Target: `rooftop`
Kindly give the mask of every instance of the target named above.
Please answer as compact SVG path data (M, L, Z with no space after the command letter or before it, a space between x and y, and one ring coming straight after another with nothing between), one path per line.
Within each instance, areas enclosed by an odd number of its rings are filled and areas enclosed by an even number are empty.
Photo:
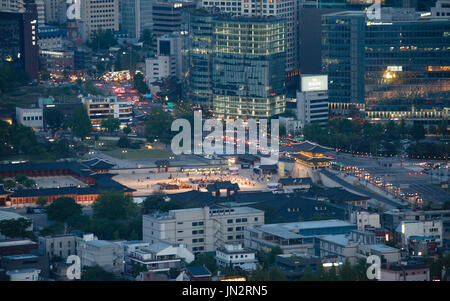
M329 235L321 236L320 239L326 241L342 246L346 246L351 244L353 243L346 235L342 234L337 234L339 235Z

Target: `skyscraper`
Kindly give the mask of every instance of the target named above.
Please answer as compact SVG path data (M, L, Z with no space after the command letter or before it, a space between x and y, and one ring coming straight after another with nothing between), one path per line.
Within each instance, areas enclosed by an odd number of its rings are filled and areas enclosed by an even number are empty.
M206 8L216 8L225 13L230 13L237 16L252 16L256 17L273 16L280 18L284 18L286 21L285 37L286 47L286 72L289 74L294 75L298 73L298 26L296 22L297 20L297 1L293 0L232 0L222 1L202 0L200 3L201 7Z
M213 19L213 52L212 69L213 111L215 116L226 118L267 118L284 112L285 106L285 91L284 78L286 54L285 41L285 22L272 16L263 18L253 17L232 17L219 15Z
M450 92L450 58L448 54L450 50L450 18L436 18L432 16L423 16L414 10L383 8L381 14L381 22L372 22L366 19L366 12L343 12L325 15L323 23L323 64L324 72L329 74L329 102L379 104L402 104L411 103L413 99L415 104L439 104L444 102L442 96Z
M38 56L37 31L37 15L36 4L32 3L25 4L23 12L13 11L0 11L0 66L4 64L10 64L12 67L25 73L29 81L38 80Z
M215 116L229 118L267 118L285 111L285 88L284 79L286 59L285 36L285 20L273 16L263 17L234 16L230 14L220 14L205 10L199 10L191 14L189 36L189 59L188 82L190 87L189 96L195 103L212 109Z
M120 19L121 30L125 30L130 38L135 38L139 39L143 31L147 29L151 29L152 21L152 8L154 0L120 0Z
M118 0L85 0L81 2L81 20L87 24L89 34L99 29L117 31L119 30L119 11Z

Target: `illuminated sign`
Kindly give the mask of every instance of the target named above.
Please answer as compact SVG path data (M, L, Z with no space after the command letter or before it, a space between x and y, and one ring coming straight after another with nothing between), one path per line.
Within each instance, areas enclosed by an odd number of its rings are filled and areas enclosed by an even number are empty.
M328 76L326 75L304 75L306 76L301 76L301 88L302 92L319 91L327 91L328 89Z
M387 66L387 70L389 71L398 72L400 71L401 73L402 69L402 66Z

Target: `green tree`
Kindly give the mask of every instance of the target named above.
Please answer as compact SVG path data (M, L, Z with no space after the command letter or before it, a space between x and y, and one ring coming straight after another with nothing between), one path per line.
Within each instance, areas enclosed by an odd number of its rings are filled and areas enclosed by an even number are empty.
M22 174L17 174L15 177L15 179L18 183L23 184L28 178L28 177Z
M282 254L283 254L283 250L278 246L276 246L272 248L268 255L268 264L271 265L275 263L276 256Z
M213 254L209 253L203 253L198 255L197 255L196 259L189 264L189 266L206 266L206 267L211 273L215 273L217 271L218 267L216 263L216 261Z
M60 197L53 201L46 209L48 219L60 222L67 222L68 219L73 216L77 216L82 214L82 206L76 203L75 199L68 197Z
M130 219L134 218L138 216L139 212L138 206L133 202L131 195L126 195L122 192L116 191L109 191L101 194L92 205L94 216L100 218L104 218L112 220L121 219Z
M257 265L256 269L252 270L249 275L249 281L268 281L269 279L269 275L267 271L268 270L262 269L264 268L260 265Z
M91 33L90 39L88 43L88 46L95 50L102 49L108 49L113 46L117 44L117 40L114 36L112 31L110 30L104 30L100 28Z
M50 73L46 72L45 72L41 74L41 80L46 81L48 81L51 77L50 78Z
M438 126L438 131L444 138L447 134L448 130L448 120L446 119L443 120L442 119Z
M148 140L153 142L155 139L159 140L163 143L167 144L170 143L172 137L171 126L172 118L165 112L161 110L155 110L151 115L151 116L146 122L146 135Z
M98 95L103 96L104 94L101 90L97 89L92 81L86 81L84 85L84 87L87 93L93 95Z
M61 110L54 108L49 108L44 111L44 119L45 123L49 128L53 128L53 129L61 127L64 120L64 114Z
M284 273L276 266L274 266L270 268L269 273L269 281L286 281L286 277Z
M107 119L102 120L101 125L102 127L107 129L109 133L110 132L113 132L119 129L120 127L120 120L109 115Z
M144 29L142 32L140 39L140 42L143 42L143 45L146 47L151 47L153 44L153 37L152 32L148 29Z
M142 272L147 272L148 270L145 265L141 264L133 264L132 269L132 274L135 278Z
M127 135L131 133L132 129L128 126L123 128L123 133Z
M28 237L29 235L29 231L27 231L27 227L28 228L32 225L32 221L28 219L22 218L18 218L20 219L11 219L1 220L0 223L0 233L5 236L11 238L24 237Z
M71 128L74 135L82 139L83 139L90 134L92 127L89 117L86 110L82 107L75 109L75 111L73 117L70 123Z
M417 141L421 140L425 138L425 130L423 125L419 123L415 122L410 130L410 133L413 139Z
M6 189L11 190L15 189L17 185L17 183L15 181L11 180L7 180L4 185L5 185Z
M307 267L304 272L303 275L300 279L300 281L318 281L319 279L317 273L314 273L311 267Z
M112 273L105 270L101 267L97 265L98 266L87 267L89 266L83 267L81 277L81 281L117 281L116 276Z
M151 195L150 195L142 202L141 206L143 214L147 214L154 211L169 212L167 211L178 209L182 209L182 207L179 203L172 201L165 201L166 195L161 193L155 193Z
M146 83L145 84L145 79L142 73L139 72L135 74L133 78L134 86L140 93L145 94L149 93L150 91Z
M36 183L33 179L27 178L23 183L24 186L28 188L30 188L36 184Z

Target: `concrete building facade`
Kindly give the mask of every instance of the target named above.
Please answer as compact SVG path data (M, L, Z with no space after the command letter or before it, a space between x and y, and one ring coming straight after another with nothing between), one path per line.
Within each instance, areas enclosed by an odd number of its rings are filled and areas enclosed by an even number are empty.
M143 240L152 243L164 240L179 243L186 244L188 250L194 253L207 252L214 251L225 243L234 242L243 242L244 238L244 227L264 224L264 212L250 207L227 208L217 207L206 207L200 208L172 210L167 213L158 213L143 216Z

